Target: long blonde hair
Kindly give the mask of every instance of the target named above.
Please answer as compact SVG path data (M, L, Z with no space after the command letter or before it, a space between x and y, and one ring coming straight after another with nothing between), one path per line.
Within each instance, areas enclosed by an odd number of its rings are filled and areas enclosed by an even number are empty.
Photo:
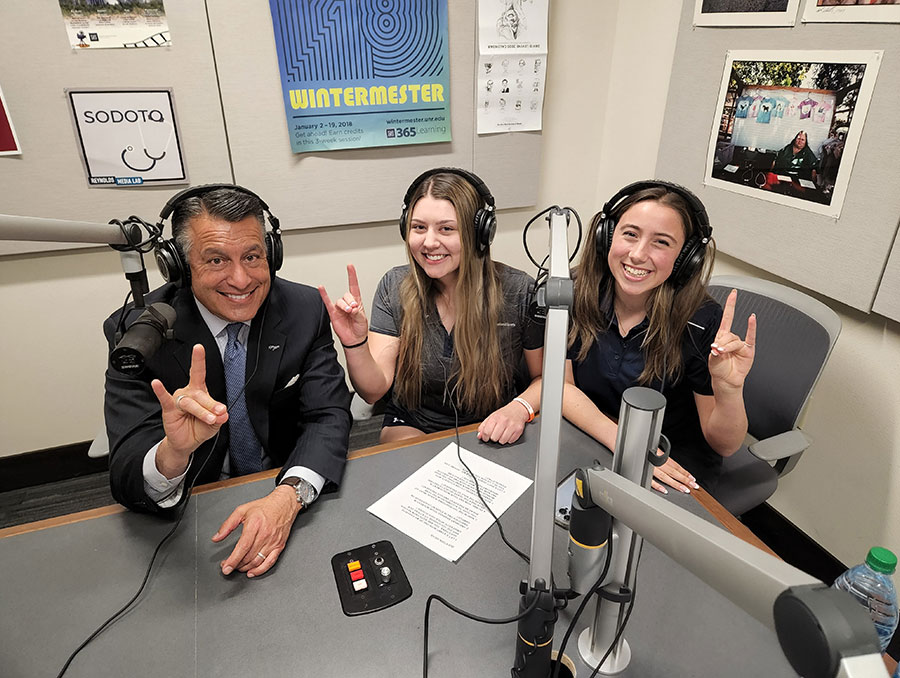
M475 213L482 207L482 201L475 188L464 177L449 173L439 173L430 176L418 186L410 198L407 214L411 215L418 200L425 196L449 201L455 207L461 243L461 255L455 294L454 357L448 380L457 405L466 412L480 417L504 405L513 381L515 366L503 358L497 326L504 301L497 265L491 260L489 248L479 255L476 251L474 228ZM414 260L408 245L409 230L407 226L407 253L410 271L400 284L400 299L403 312L400 331L400 343L394 387L398 400L406 407L413 410L420 406L422 389L422 367L425 316L430 313L437 313L435 302L437 287Z
M683 368L681 338L689 320L706 301L711 300L707 288L715 253L715 242L710 240L705 249L703 263L681 287L676 288L671 276L651 293L647 303L648 329L643 338L641 346L645 357L644 369L638 379L639 384L646 385L655 380L675 381L680 375ZM603 222L599 211L591 220L581 261L575 272L575 296L572 322L568 338L570 346L579 340L580 348L576 360L584 360L597 337L609 329L615 294L615 283L606 257L601 257L597 247L598 227ZM613 223L617 223L626 210L638 202L652 200L675 210L681 218L686 243L699 234L699 229L684 198L676 192L661 186L642 190L626 198L617 205L610 216Z

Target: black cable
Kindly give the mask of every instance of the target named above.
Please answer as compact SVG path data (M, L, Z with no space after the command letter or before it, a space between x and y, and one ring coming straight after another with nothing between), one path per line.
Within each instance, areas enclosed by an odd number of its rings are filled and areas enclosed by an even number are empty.
M126 245L110 245L114 249L122 251L136 251L142 254L152 251L155 243L161 234L162 230L159 224L151 224L132 214L125 222L113 218L109 223L118 226L127 243ZM148 237L135 243L131 237L131 231L125 227L128 225L138 225L142 227L147 231Z
M609 570L613 548L613 536L612 521L610 521L610 525L607 537L607 551L605 563L601 573L594 584L584 596L581 603L575 613L567 628L557 654L557 660L552 674L552 678L558 678L559 673L565 648L572 633L580 617L587 605L594 595L600 588Z
M637 565L640 559L640 552L635 567L635 577L631 593L631 598L625 616L614 637L609 647L588 678L595 678L600 668L612 652L615 647L618 643L628 623L635 603L637 584Z
M497 619L482 617L466 611L453 605L437 594L431 594L427 600L425 608L424 631L423 666L423 678L427 678L428 662L428 643L430 608L433 600L440 602L452 611L468 619L482 623L494 625L506 624L518 621L533 611L539 600L539 596L534 596L532 602L521 612L515 616L507 618Z
M128 302L132 295L132 290L129 290L126 296L124 301L119 315L119 319L116 326L116 334L124 334L124 320L126 316L126 311Z
M561 210L569 214L574 215L578 226L577 237L575 247L568 256L568 261L571 263L579 251L583 235L583 224L576 210L567 206L561 208L555 204L538 213L527 222L523 230L523 246L527 256L531 262L538 270L538 274L549 271L544 266L548 257L545 257L544 261L540 265L532 255L528 246L527 239L527 233L532 224L541 217L554 210Z
M476 493L484 506L491 516L499 531L502 541L527 564L530 564L530 557L517 548L508 540L506 536L499 518L492 510L481 493L478 479L467 464L463 460L461 456L461 446L459 429L458 412L454 398L454 393L456 386L455 384L449 395L449 401L454 412L454 420L456 444L457 456L460 463L466 470L472 478L474 482Z
M71 654L58 674L56 678L62 678L76 656L83 649L95 638L107 628L120 619L131 607L143 592L149 579L154 562L162 547L172 536L180 525L186 512L192 491L197 480L213 455L221 430L221 426L213 438L210 446L210 450L194 477L185 487L183 491L184 501L172 527L156 546L149 562L143 579L139 588L129 601L104 622L81 643ZM247 386L258 370L261 341L257 341L254 369L239 391L227 406L227 410L231 409L244 392ZM262 318L260 324L260 336L264 326L268 305L268 299L264 302ZM133 430L148 420L156 412L154 411L140 420L132 429ZM130 430L122 439L130 435Z

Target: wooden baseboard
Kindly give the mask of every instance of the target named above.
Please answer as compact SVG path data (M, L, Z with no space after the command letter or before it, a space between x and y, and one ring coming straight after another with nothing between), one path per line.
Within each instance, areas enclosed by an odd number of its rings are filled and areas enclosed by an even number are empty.
M0 457L0 492L8 491L76 477L104 471L108 468L107 457L91 458L87 454L92 441L86 441L32 452L4 457Z

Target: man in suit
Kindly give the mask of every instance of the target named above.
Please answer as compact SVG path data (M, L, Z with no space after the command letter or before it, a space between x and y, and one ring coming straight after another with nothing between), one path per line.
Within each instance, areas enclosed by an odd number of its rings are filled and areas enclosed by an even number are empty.
M295 518L323 489L340 483L346 456L350 424L349 393L335 352L328 317L316 289L282 280L274 275L280 263L280 239L275 218L269 213L274 230L266 234L263 218L268 208L255 194L239 187L203 187L182 192L167 204L163 219L171 212L174 238L157 250L163 254L168 283L147 295L146 303L165 302L175 309L174 338L164 343L139 375L121 374L110 366L106 371L105 416L110 445L110 483L115 500L134 510L174 517L187 496L186 487L280 466L275 488L267 495L236 508L211 539L222 542L239 524L244 526L231 555L220 564L225 576L236 570L253 577L270 570L285 546ZM104 332L112 350L121 313L113 313L104 324Z

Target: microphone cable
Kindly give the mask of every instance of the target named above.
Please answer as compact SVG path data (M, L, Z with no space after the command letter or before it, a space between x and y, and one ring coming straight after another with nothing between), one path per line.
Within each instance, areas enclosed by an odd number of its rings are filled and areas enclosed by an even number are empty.
M221 431L221 426L213 438L209 452L192 480L184 486L183 493L185 498L172 527L157 544L152 554L141 583L135 594L117 611L105 621L82 642L70 655L56 677L62 678L74 659L83 649L106 629L116 622L131 609L146 587L156 559L163 546L174 534L182 522L188 506L193 488L209 461L212 457ZM229 412L234 404L241 396L258 370L261 341L257 340L257 344L253 370L231 402L226 405ZM126 435L122 437L124 439L157 413L154 410L137 422ZM262 319L260 323L260 339L264 325L269 302L268 297L264 303Z
M516 622L532 612L539 600L539 596L534 596L533 600L523 611L512 617L498 619L485 617L474 614L456 606L437 594L431 594L427 599L424 613L423 636L423 678L427 678L428 672L428 646L431 603L436 600L455 613L473 621L486 624L499 625ZM455 401L455 391L458 384L455 384L448 394L446 390L447 382L446 365L441 361L445 376L445 394L454 412L454 423L457 457L460 463L466 470L473 480L477 495L497 526L504 543L527 564L531 561L528 556L509 542L505 535L501 522L482 495L477 477L471 469L463 460L461 456L461 445L459 427L459 416Z

